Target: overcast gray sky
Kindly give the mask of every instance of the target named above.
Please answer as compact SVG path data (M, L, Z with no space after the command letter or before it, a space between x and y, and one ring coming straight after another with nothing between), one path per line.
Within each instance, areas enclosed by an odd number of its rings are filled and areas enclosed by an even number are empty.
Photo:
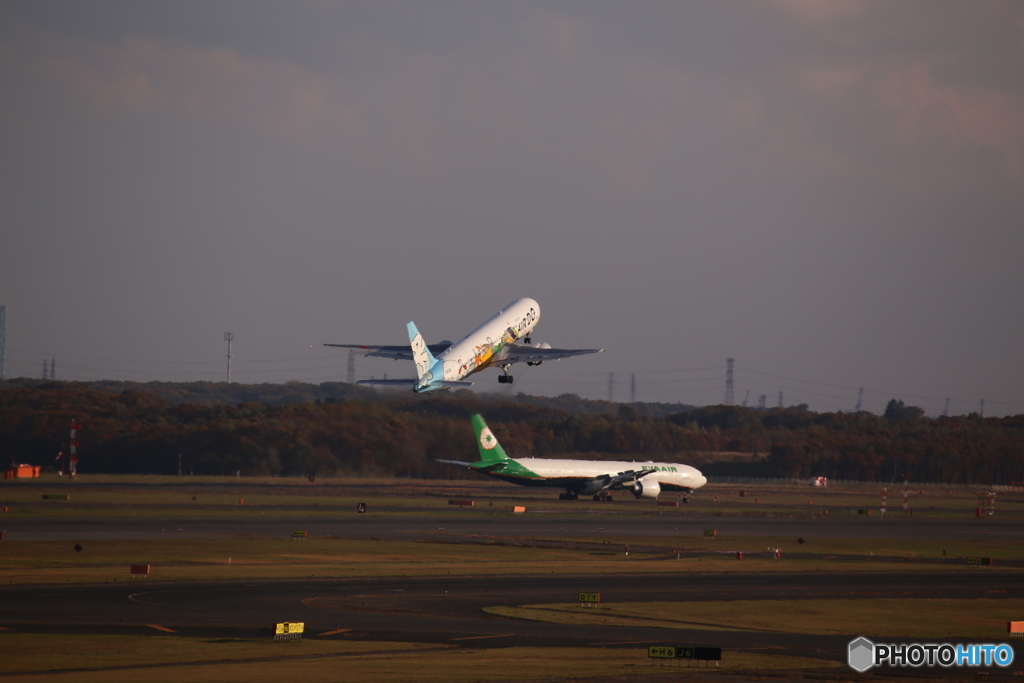
M506 303L524 295L539 300L544 317L533 338L560 347L606 347L606 354L517 370L515 387L498 386L494 369L475 376L478 390L607 397L609 372L615 372L617 400L629 400L632 374L638 401L722 402L726 357L736 358L735 400L805 402L815 410L851 410L864 386L864 407L879 413L894 396L939 415L948 396L953 414L975 411L984 397L986 415L1024 414L1024 3L979 1L551 2L6 1L0 5L0 302L7 307L7 376L40 376L43 358L56 358L58 379L220 380L225 373L225 330L235 332L233 380L247 382L344 380L347 356L310 345L325 342L401 344L413 318L429 341L457 339ZM412 376L404 363L360 360L358 376Z

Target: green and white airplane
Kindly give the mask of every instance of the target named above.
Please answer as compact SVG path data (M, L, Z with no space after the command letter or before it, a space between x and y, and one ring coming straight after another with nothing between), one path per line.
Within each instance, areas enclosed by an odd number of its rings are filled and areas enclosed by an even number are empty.
M629 490L636 498L655 498L663 491L682 491L687 498L692 491L704 485L707 480L696 468L678 463L602 461L586 460L525 458L517 459L509 458L481 416L475 414L471 419L476 435L481 460L471 463L449 460L437 460L443 463L465 466L487 475L520 485L557 487L565 490L558 497L563 500L574 500L581 496L593 496L594 500L611 500L611 490Z

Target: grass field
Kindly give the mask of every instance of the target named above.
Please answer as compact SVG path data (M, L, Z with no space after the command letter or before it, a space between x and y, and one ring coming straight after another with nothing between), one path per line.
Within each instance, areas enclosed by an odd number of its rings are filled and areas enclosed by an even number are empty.
M988 540L897 540L815 537L757 537L684 535L636 538L605 535L581 537L552 536L535 539L484 537L450 538L442 534L425 535L423 542L311 538L302 541L270 538L177 539L174 528L167 528L166 537L154 540L90 540L78 554L65 542L6 540L0 544L0 584L130 581L129 564L152 564L154 572L148 580L230 580L305 577L416 576L449 574L453 566L474 574L529 573L838 571L933 570L964 564L967 556L993 557L997 563L983 571L1005 571L1000 562L1024 560L1024 546ZM491 481L331 480L312 483L295 479L239 479L228 477L159 477L83 475L76 479L7 480L0 484L0 505L6 507L0 522L40 518L149 518L232 517L257 520L301 521L352 515L357 503L369 501L372 516L458 516L462 518L507 515L515 503L567 515L602 512L620 515L681 515L680 519L700 519L701 528L714 528L719 517L768 514L783 517L820 515L825 506L845 515L876 502L859 487L826 490L780 486L761 491L730 486L707 486L687 506L666 507L629 499L610 503L554 500L552 491L517 488ZM916 498L935 514L964 518L977 503L977 492L928 489ZM1000 498L999 520L1024 515L1024 501L1018 493ZM478 505L471 509L451 509L450 498L473 498ZM70 501L41 500L48 492L69 495ZM887 524L888 519L861 517L866 525ZM771 549L781 548L783 559L775 562ZM634 547L627 558L625 545Z
M956 599L902 599L868 600L863 599L751 600L691 603L662 601L646 603L600 604L592 608L585 608L576 603L484 608L486 612L502 616L566 624L599 624L677 628L776 631L795 633L880 637L949 638L978 638L1005 639L1007 621L1019 620L1024 613L1024 599L1016 598L970 600Z
M72 652L67 637L0 633L0 642L6 653L0 671L32 673L31 681L180 681L184 680L270 682L285 680L324 681L357 680L361 683L388 683L396 681L420 681L426 683L459 683L482 680L562 679L567 680L618 675L647 676L667 673L668 667L651 665L645 648L503 648L486 650L393 642L347 642L342 638L307 639L291 641L209 640L162 635L146 636L74 636ZM837 667L836 663L822 660L755 653L725 653L720 669L724 673Z
M805 537L802 545L793 537L673 535L633 538L608 535L523 538L476 535L469 537L428 530L419 541L313 537L301 540L266 537L182 538L170 527L161 538L83 541L77 554L71 541L0 541L0 584L132 583L157 585L165 581L218 581L405 576L644 573L950 571L1021 572L999 563L1024 561L1024 547L983 538L975 540ZM862 487L826 490L780 486L755 491L752 487L708 486L687 505L667 507L621 494L614 503L556 500L557 491L522 489L487 481L336 480L239 479L224 477L114 477L84 474L74 482L56 479L0 482L0 530L4 520L143 517L174 519L204 516L290 521L353 514L357 502L368 502L372 515L484 517L509 514L513 504L563 515L612 514L700 519L700 528L714 528L718 517L770 517L791 518L858 516L865 524L880 524L877 493ZM640 647L540 648L473 648L471 640L459 646L349 640L342 634L287 641L188 638L155 631L150 635L42 635L0 630L0 644L5 646L0 672L25 672L34 681L183 681L358 680L365 683L546 679L585 680L596 675L642 678L667 674L668 667L652 665ZM930 637L994 637L1024 613L1024 601L1006 595L984 600L827 600L612 604L585 610L574 604L508 606L493 609L503 616L570 624L589 623L689 628ZM721 671L753 678L778 676L773 672L838 666L835 662L784 656L771 652L726 652ZM911 497L916 517L973 519L981 491L928 489ZM999 494L996 519L1024 521L1024 496ZM967 556L995 557L993 567L967 567ZM151 564L149 578L131 578L130 564ZM475 499L474 509L453 510L449 498ZM42 501L44 493L68 494L70 501ZM902 499L890 490L889 507L896 512ZM874 517L860 517L857 510L874 508ZM776 561L769 549L782 548L782 559Z
M581 539L562 540L563 548L540 548L492 539L450 543L441 535L430 542L315 538L301 540L257 538L177 539L171 531L166 538L151 540L94 540L81 543L82 551L76 554L70 543L54 541L5 541L0 544L0 584L83 583L267 579L318 577L444 576L452 573L480 575L574 573L578 574L691 572L934 571L960 567L976 571L1020 571L999 565L999 559L1021 558L1024 550L991 542L881 541L877 539L810 539L801 547L792 538L654 539L683 550L678 556L664 551L624 553L624 544L595 541L588 547L576 547ZM967 568L965 555L982 555L996 558L995 566ZM131 564L147 564L152 566L150 577L133 579L128 570ZM768 548L784 547L783 560L776 561ZM734 558L737 547L746 553L741 561ZM940 545L947 547L947 556L942 558Z

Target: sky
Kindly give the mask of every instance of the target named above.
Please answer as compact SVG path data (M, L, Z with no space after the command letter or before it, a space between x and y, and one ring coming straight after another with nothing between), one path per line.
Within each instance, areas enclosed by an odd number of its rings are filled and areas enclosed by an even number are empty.
M209 1L11 0L0 6L0 304L6 307L6 377L40 377L44 359L56 359L55 377L62 380L219 381L226 377L226 331L232 331L232 379L239 382L344 381L348 356L319 343L404 344L406 322L414 319L429 342L458 339L514 298L533 297L543 313L533 339L560 348L606 348L606 353L515 370L515 385L498 385L496 369L475 375L474 390L604 398L627 400L715 404L724 402L726 358L735 358L734 402L808 404L815 411L853 410L862 387L864 409L879 413L893 397L937 415L979 411L987 415L1024 414L1024 3L859 0L488 2ZM359 358L357 377L413 377L411 363Z

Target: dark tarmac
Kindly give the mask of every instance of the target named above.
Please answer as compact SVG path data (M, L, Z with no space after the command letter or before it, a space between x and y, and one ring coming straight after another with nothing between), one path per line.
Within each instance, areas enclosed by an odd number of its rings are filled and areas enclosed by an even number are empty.
M261 519L258 511L246 516L184 516L8 518L2 521L5 540L42 541L74 541L109 539L136 540L157 539L173 535L180 538L267 537L289 537L293 529L306 529L311 536L329 536L360 539L380 538L397 541L422 539L427 534L443 533L455 536L493 536L526 538L643 537L700 536L704 529L716 528L720 534L736 537L808 537L906 539L970 539L1024 544L1024 523L987 518L966 518L958 520L939 520L891 515L887 518L847 516L786 518L782 517L722 516L659 512L654 514L621 513L616 511L567 514L563 511L538 511L520 515L474 511L421 514L384 513L360 515L348 510L335 515L282 517L272 508L267 520Z
M266 637L275 621L303 621L308 635L340 630L336 637L391 641L470 645L475 648L522 646L547 647L634 647L674 642L842 661L850 637L799 635L759 631L728 631L705 629L699 624L701 600L776 599L819 597L858 599L1024 596L1019 574L978 571L974 573L794 574L697 574L691 575L521 576L262 581L181 584L142 581L97 585L0 587L3 625L13 630L46 633L156 633L153 624L184 635L202 637ZM601 592L603 602L684 601L693 602L693 629L631 628L595 625L560 625L490 616L481 610L489 606L576 601L578 592Z
M1021 572L952 567L919 572L867 573L727 573L516 576L349 579L174 583L144 579L97 585L0 586L0 625L14 632L51 633L135 633L158 636L167 628L181 635L210 638L268 637L273 622L305 621L307 636L496 648L513 646L634 648L669 643L796 656L845 662L847 643L859 633L840 636L801 635L752 630L730 631L707 629L700 622L700 602L711 600L836 598L858 599L1022 597L1024 590ZM629 537L642 546L644 538L699 535L703 529L714 528L729 536L847 537L924 539L981 538L1016 543L1024 542L1024 527L1018 523L973 518L951 521L905 518L777 518L697 516L692 514L621 514L614 511L577 514L535 512L527 515L490 514L480 511L404 515L396 513L358 515L353 511L323 516L260 519L261 513L249 511L245 517L201 516L6 519L5 541L186 538L281 537L303 527L313 536L476 542L480 537L536 539ZM685 601L694 603L692 629L552 624L492 616L481 611L488 606L575 602L579 592L601 592L603 602Z

